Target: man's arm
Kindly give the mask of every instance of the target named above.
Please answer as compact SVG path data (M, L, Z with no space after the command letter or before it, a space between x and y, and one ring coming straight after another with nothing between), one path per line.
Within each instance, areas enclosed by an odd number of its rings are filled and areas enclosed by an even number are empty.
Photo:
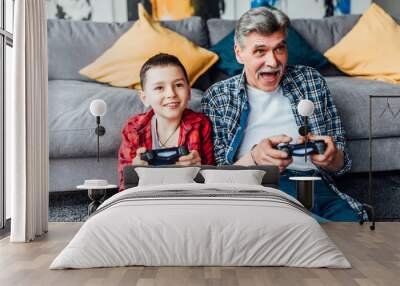
M254 145L252 149L236 162L235 161L235 165L274 165L278 167L281 172L285 170L287 166L291 164L293 160L286 152L275 149L279 143L289 143L292 139L291 137L284 135L278 135L263 139L258 144Z
M348 154L346 145L345 132L340 118L336 107L333 102L331 94L325 80L321 78L322 84L321 82L322 88L321 86L322 97L325 101L325 109L324 116L325 122L327 129L327 135L331 136L337 151L329 166L321 167L337 176L343 174L347 172L351 169L351 160Z
M226 164L225 162L226 152L223 137L227 135L223 133L224 128L223 127L223 117L221 114L221 107L216 104L213 100L212 90L208 89L202 98L201 103L201 108L203 113L209 117L212 127L212 137L214 152L215 161L217 165L222 165Z

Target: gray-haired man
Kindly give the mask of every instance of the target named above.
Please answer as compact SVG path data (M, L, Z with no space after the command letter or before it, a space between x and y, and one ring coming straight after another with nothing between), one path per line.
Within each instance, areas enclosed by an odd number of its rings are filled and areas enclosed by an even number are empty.
M345 134L338 114L325 81L316 70L305 66L287 66L287 55L286 37L289 20L287 16L279 10L263 7L250 10L239 19L235 31L235 51L237 60L244 65L243 73L213 85L207 91L202 100L202 111L209 116L213 126L213 138L215 159L218 165L228 164L251 165L271 164L278 166L281 172L280 189L295 196L295 185L288 178L293 175L322 176L324 180L316 185L317 190L313 212L326 219L340 221L355 221L361 216L367 219L360 203L338 190L334 184L331 176L343 174L351 169L351 161L346 150ZM299 143L305 139L298 136L298 128L303 125L303 118L297 113L297 104L303 99L311 100L315 106L315 111L308 121L309 134L307 139L316 140L324 140L327 146L324 155L313 154L307 162L299 157L292 159L284 152L276 149L277 144L291 142L294 137Z

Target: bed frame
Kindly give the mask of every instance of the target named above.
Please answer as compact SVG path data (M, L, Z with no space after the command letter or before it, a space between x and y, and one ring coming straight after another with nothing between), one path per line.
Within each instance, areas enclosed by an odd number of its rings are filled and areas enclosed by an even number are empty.
M280 178L279 169L275 166L240 166L234 165L214 166L205 165L199 166L203 170L208 169L231 170L247 170L251 169L262 170L267 171L262 180L262 185L268 187L276 188L279 189L279 176ZM145 167L132 165L130 166L125 166L123 170L124 184L125 189L135 187L138 185L139 178L135 170L136 167ZM193 179L198 183L204 183L204 179L200 173ZM168 165L166 166L156 166L158 168L181 168L184 166ZM154 168L155 166L146 166L149 168Z

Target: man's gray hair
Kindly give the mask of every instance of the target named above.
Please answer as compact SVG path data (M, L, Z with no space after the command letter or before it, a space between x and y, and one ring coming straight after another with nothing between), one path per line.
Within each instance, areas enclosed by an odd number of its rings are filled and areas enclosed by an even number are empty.
M274 8L260 7L258 8L250 9L241 16L236 25L235 30L235 43L242 47L243 47L244 38L249 34L253 32L259 33L263 35L270 35L278 31L282 31L287 35L287 29L290 23L290 21L287 15L279 10Z

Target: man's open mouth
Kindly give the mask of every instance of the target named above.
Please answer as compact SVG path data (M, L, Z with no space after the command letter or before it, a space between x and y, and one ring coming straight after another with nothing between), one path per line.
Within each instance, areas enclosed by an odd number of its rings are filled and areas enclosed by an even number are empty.
M280 73L280 71L264 71L257 73L259 74L259 78L262 78L263 80L270 81L275 81L279 75Z

